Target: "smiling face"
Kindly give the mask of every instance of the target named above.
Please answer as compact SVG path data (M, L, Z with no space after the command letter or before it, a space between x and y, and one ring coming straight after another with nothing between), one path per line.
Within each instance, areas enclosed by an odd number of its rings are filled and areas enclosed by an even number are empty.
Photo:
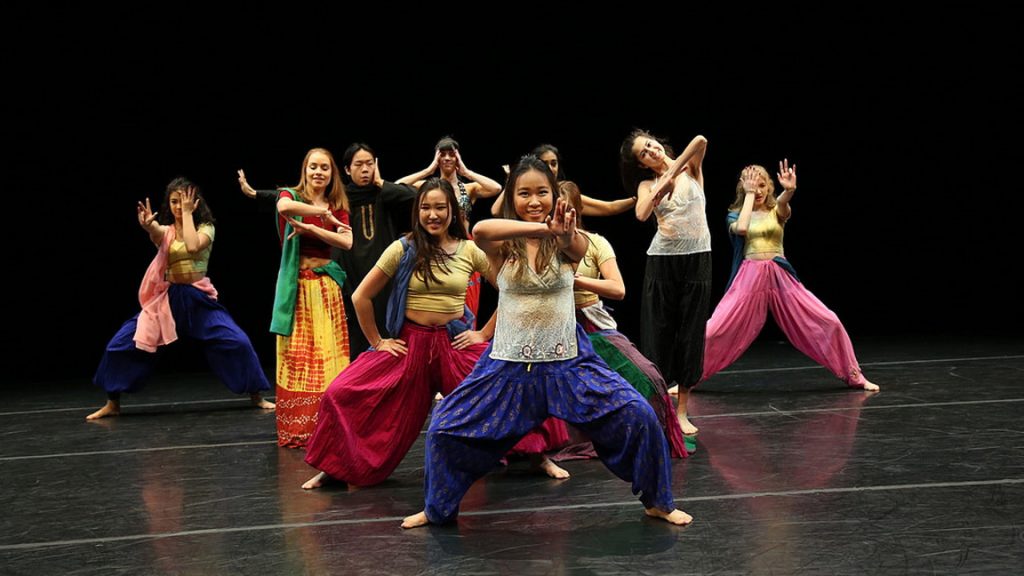
M634 141L632 147L633 154L641 165L647 168L656 169L664 164L666 160L666 154L664 146L654 139L647 136L638 136Z
M457 164L456 151L453 149L439 150L439 164L441 171L444 176L450 176L457 168Z
M321 152L313 152L308 156L305 168L305 179L311 189L316 192L323 192L331 181L333 174L332 161L327 155Z
M441 188L435 188L420 195L418 214L419 224L429 235L440 238L444 237L452 221L451 207L446 194Z
M514 200L515 212L519 219L530 222L544 222L551 212L554 202L554 191L548 176L537 170L532 169L523 173L517 178L514 188Z

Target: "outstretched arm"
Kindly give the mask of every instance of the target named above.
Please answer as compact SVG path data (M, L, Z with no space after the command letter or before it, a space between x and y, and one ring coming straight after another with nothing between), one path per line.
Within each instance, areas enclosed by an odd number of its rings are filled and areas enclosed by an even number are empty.
M147 196L145 203L139 201L137 207L137 216L139 224L149 235L151 241L159 247L168 228L159 224L156 220L158 214L152 212L150 202Z
M776 213L779 220L785 222L791 215L791 211L790 202L795 192L797 186L796 169L796 165L789 166L788 159L784 159L779 165L779 171L777 175L780 184L784 189L782 194L777 198Z

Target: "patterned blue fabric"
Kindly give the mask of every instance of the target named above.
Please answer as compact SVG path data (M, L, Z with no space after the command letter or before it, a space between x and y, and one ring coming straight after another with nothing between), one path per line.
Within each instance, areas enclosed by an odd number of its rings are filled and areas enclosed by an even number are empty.
M599 457L611 471L624 480L632 482L632 489L645 506L670 511L675 508L671 492L671 475L668 445L656 415L643 396L604 363L595 353L586 334L577 326L578 356L570 360L529 364L490 359L489 350L482 355L472 374L436 407L427 435L425 472L426 514L431 523L452 521L457 515L460 501L473 482L490 471L516 442L550 415L576 425L591 438Z

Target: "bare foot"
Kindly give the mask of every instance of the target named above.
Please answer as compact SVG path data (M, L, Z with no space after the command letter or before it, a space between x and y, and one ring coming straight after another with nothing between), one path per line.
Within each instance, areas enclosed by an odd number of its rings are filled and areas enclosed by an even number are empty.
M435 395L434 399L435 401L439 401L443 399L443 394L442 396L441 392L437 392Z
M687 436L692 436L696 435L700 430L692 424L688 419L685 413L683 414L677 414L679 423L683 434Z
M879 386L865 379L863 385L864 391L869 392L876 392L880 390Z
M699 432L698 428L691 423L688 418L688 401L690 393L689 389L682 387L678 387L677 410L677 417L683 434L687 436L694 436Z
M647 516L663 519L669 523L682 526L690 524L693 520L692 516L678 509L675 509L671 512L667 513L661 510L654 508L646 508L645 512Z
M677 385L669 388L668 389L668 393L673 396L678 395L679 386Z
M424 511L407 517L403 521L401 525L402 528L407 529L424 526L430 523Z
M92 413L86 417L86 420L97 420L109 416L118 416L120 413L120 408L119 403L108 399L104 407Z
M301 487L305 490L310 490L314 489L319 488L323 485L324 481L327 476L325 472L320 472L304 483Z
M550 477L556 479L567 479L571 476L568 471L562 468L549 458L542 455L542 461L534 463L534 466L542 471Z
M260 394L251 394L251 402L254 407L266 410L274 410L276 406L272 403L262 398Z

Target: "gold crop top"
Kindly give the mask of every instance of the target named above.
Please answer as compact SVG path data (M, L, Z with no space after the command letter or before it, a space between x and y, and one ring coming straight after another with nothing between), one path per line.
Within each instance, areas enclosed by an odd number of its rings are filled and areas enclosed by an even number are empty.
M769 212L759 211L753 211L745 240L744 256L748 257L758 254L774 253L784 256L783 242L784 228L784 222L779 221L776 208L773 207Z
M206 248L195 254L189 254L182 238L177 237L170 244L168 255L168 265L164 280L177 284L190 284L200 280L206 276L214 238L214 226L208 223L198 226L197 233L209 236L210 242Z

